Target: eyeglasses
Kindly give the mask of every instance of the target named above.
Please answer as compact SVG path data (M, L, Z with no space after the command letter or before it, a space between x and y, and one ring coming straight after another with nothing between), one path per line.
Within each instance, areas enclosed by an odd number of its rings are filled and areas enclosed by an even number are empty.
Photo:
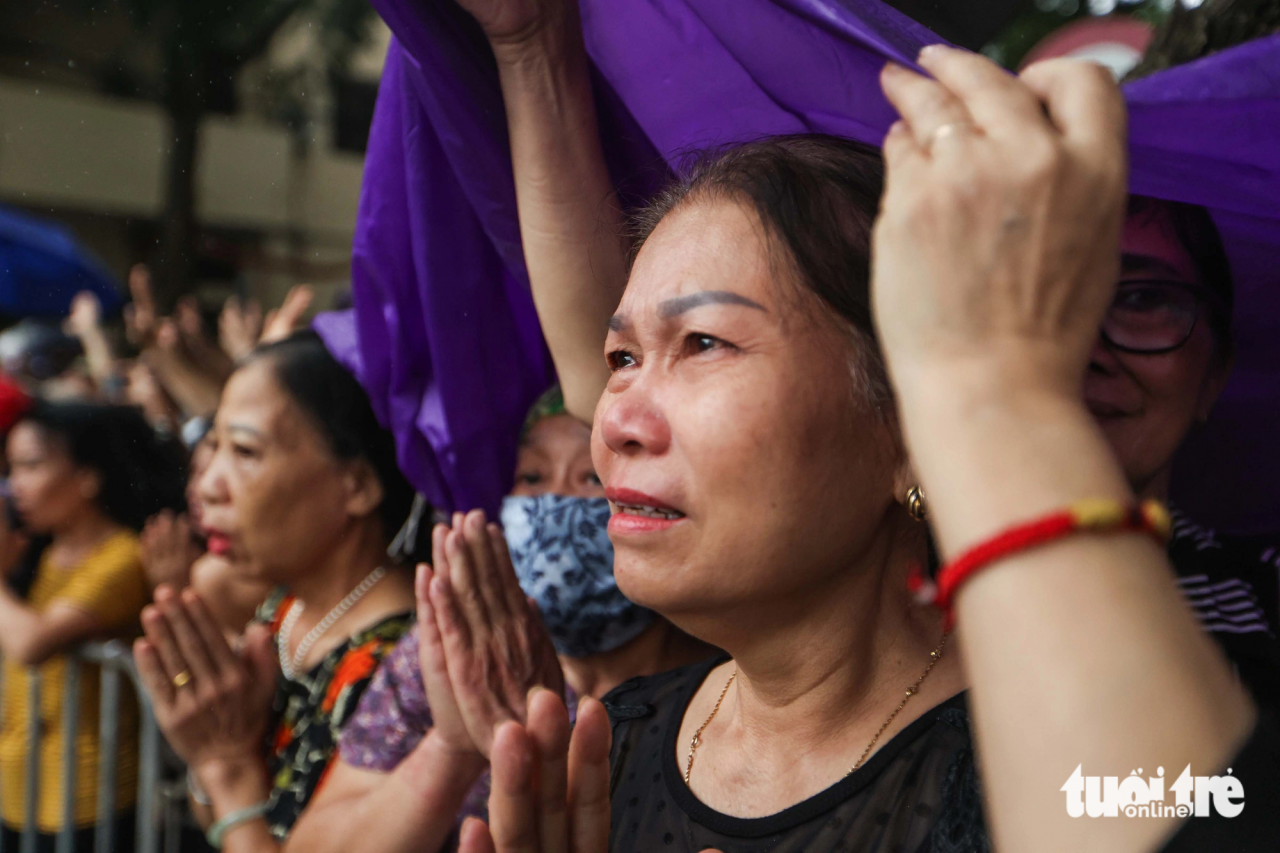
M1105 342L1115 349L1138 354L1160 354L1174 351L1186 344L1206 306L1211 303L1212 295L1202 286L1162 280L1121 281L1115 297L1104 319L1101 334Z

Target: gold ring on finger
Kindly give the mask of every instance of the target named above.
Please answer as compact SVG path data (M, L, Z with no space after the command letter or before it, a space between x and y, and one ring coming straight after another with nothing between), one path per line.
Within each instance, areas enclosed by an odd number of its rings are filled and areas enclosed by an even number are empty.
M192 674L187 670L183 670L173 677L172 682L175 688L181 688L192 682Z

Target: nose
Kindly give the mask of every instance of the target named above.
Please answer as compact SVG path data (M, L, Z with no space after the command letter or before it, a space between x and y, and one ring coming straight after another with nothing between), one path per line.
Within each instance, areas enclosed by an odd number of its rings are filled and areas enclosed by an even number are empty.
M607 393L598 416L598 428L605 444L611 452L620 456L633 456L641 454L661 455L670 447L671 435L670 424L643 382L633 382L616 394Z
M229 493L223 469L226 454L220 445L208 462L204 470L197 479L194 490L200 503L207 506L227 503L229 499Z
M1088 367L1088 372L1092 374L1115 375L1121 371L1121 364L1116 350L1099 334L1090 352Z

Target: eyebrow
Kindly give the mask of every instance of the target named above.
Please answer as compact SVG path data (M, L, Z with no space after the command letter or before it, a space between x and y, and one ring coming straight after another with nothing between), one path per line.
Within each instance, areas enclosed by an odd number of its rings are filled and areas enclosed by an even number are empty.
M264 433L256 428L241 424L231 423L226 428L228 432L240 432L247 433L258 439L264 438Z
M1161 259L1138 253L1123 253L1121 257L1121 275L1143 274L1164 276L1172 280L1182 281L1185 277L1184 273L1165 261Z
M695 308L710 304L721 304L742 306L768 313L765 307L747 297L730 291L716 290L705 290L665 300L658 304L658 314L661 319L669 320ZM615 314L608 322L609 329L613 331L621 331L629 325L627 318L621 314Z

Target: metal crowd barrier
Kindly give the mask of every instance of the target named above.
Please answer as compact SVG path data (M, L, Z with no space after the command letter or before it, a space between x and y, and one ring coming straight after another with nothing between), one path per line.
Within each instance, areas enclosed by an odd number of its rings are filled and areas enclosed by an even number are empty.
M135 839L135 853L160 853L162 842L166 853L179 850L185 784L162 784L162 740L146 692L142 689L129 647L120 641L88 644L66 655L62 710L62 825L56 837L55 853L74 853L77 828L75 822L77 758L76 744L80 723L80 684L83 665L100 667L99 756L94 853L118 853L115 829L121 684L122 676L127 679L136 696L140 714L140 727ZM17 851L6 850L0 834L0 853L37 853L40 766L40 746L43 735L40 707L41 676L38 668L28 669L28 731L24 787L25 820Z

